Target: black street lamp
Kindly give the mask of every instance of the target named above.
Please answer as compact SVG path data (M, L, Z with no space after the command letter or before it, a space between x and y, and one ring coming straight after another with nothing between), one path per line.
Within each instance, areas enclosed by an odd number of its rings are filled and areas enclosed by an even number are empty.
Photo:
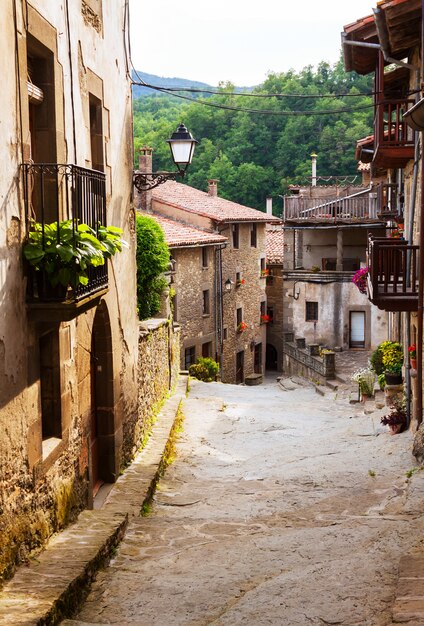
M173 160L178 170L177 172L135 172L133 177L134 185L139 192L147 191L154 188L168 180L176 180L178 176L182 178L184 177L187 167L191 163L197 141L193 137L182 122L167 141L170 147Z

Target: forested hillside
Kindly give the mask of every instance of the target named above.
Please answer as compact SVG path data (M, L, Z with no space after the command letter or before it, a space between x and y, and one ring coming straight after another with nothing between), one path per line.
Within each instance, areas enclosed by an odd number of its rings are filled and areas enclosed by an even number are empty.
M334 67L322 62L317 68L307 67L299 72L291 71L279 74L270 74L262 85L255 88L246 97L227 94L235 88L231 84L220 85L219 94L191 102L171 96L153 95L134 100L134 127L136 156L140 147L146 144L154 148L154 169L171 170L173 166L166 140L182 120L199 142L192 162L184 182L205 191L208 178L219 178L219 195L264 210L266 196L284 193L289 183L298 181L310 175L310 155L313 150L318 154L318 175L351 175L356 173L357 164L354 158L355 141L371 133L373 113L371 96L355 94L368 94L373 90L369 78L346 73L340 60ZM215 108L201 104L202 100L217 107ZM261 98L260 94L280 94ZM230 108L250 109L236 112Z

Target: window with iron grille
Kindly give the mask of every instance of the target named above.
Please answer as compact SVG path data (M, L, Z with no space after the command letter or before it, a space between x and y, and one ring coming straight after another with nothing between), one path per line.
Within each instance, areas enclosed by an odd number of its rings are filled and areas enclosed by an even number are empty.
M306 303L306 311L305 320L308 321L318 321L318 302L308 301Z

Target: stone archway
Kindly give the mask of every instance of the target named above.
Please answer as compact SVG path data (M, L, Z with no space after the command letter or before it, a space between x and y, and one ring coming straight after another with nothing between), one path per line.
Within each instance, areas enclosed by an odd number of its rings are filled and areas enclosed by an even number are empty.
M113 363L112 340L109 313L105 302L101 301L97 308L93 324L91 343L91 404L90 427L90 479L94 497L102 483L111 483L116 480L117 472L116 462L115 411L113 375Z
M268 343L266 346L266 370L278 370L278 354L276 349L273 345Z

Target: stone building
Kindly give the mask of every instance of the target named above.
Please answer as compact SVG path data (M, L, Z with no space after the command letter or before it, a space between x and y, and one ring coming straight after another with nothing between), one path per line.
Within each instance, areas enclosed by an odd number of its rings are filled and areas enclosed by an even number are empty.
M221 366L221 377L224 383L242 383L248 375L264 372L266 341L266 300L265 287L266 277L265 226L267 222L280 223L278 219L256 210L218 197L218 181L210 180L207 193L180 183L168 181L149 192L150 197L141 199L140 204L159 215L225 238L228 245L216 247L214 266L215 297L209 299L209 307L215 301L215 353ZM183 297L177 293L177 317L183 329L193 314L193 309L187 310L188 316L184 318L178 299ZM195 309L199 313L205 306L205 290L199 283ZM202 334L195 343L203 342L203 333L210 338L212 331L212 319L206 314ZM186 352L184 357L186 365L196 356L200 356L194 344L190 345L184 344L184 350L191 349L191 353ZM151 162L139 164L144 171L151 171ZM185 290L188 285L184 283Z
M354 348L372 349L387 337L387 315L371 304L365 294L360 293L352 281L355 271L367 265L366 255L368 236L384 236L386 223L378 204L379 196L377 188L372 185L354 187L346 181L335 180L333 185L321 185L319 177L312 185L292 187L291 194L284 198L284 220L283 298L287 325L285 330L305 338L306 342L345 349Z
M3 155L0 182L2 209L0 213L0 485L1 518L0 527L0 576L11 572L14 563L43 542L83 508L91 505L95 491L102 482L113 482L132 452L134 427L137 417L137 363L138 329L136 310L134 214L131 205L132 138L131 131L131 84L128 71L126 2L105 3L100 0L31 0L25 3L6 3L1 12L3 78L0 96L2 123L0 127L0 149ZM99 267L89 269L88 283L61 293L48 287L43 272L34 273L22 259L23 244L36 221L45 234L48 223L60 229L68 218L74 226L85 222L97 231L99 224L120 227L130 246Z
M172 261L171 284L174 322L181 323L181 369L186 370L197 361L199 356L217 359L220 352L220 336L218 332L219 322L222 317L222 298L217 287L217 278L219 274L217 259L221 250L227 243L227 238L215 232L208 232L156 214L151 215L163 229L166 241L170 249Z
M386 231L381 238L373 237L368 240L368 264L370 269L367 290L367 298L389 316L388 339L402 342L405 350L405 388L408 398L413 395L412 423L416 426L422 421L423 405L422 374L423 318L423 266L419 259L423 244L424 230L424 214L422 204L422 133L416 132L424 129L422 114L424 103L420 94L423 79L421 30L423 17L421 1L417 0L382 0L372 13L344 27L342 35L345 70L374 75L374 133L365 139L358 138L356 149L357 158L370 164L370 179L381 181L380 209L386 214ZM417 347L417 370L411 370L406 347L415 343Z

